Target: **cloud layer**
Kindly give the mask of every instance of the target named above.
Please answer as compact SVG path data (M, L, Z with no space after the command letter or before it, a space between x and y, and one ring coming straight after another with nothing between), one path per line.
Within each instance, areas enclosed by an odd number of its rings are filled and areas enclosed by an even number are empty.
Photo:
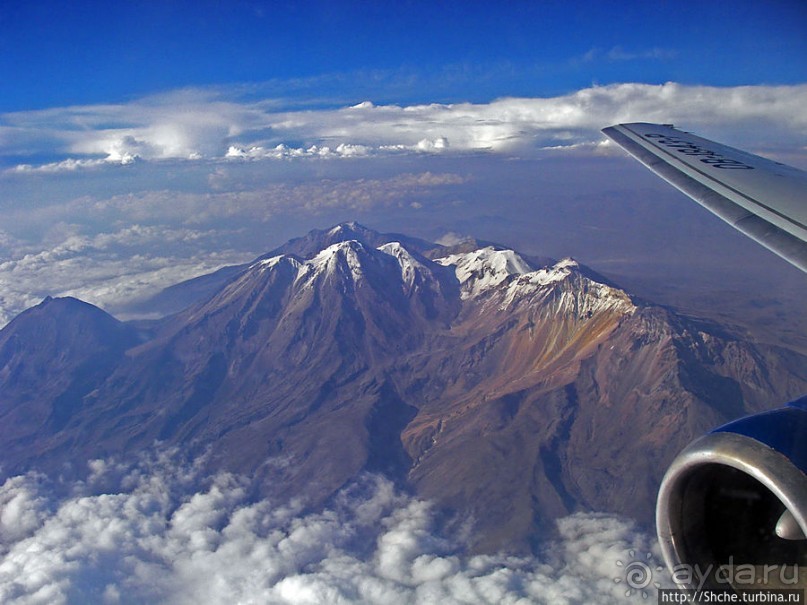
M282 504L250 500L248 480L224 473L205 478L196 466L179 464L173 454L163 453L132 466L101 460L92 462L89 480L59 485L35 474L10 478L0 489L0 601L14 604L105 603L382 603L514 603L623 603L654 596L655 584L670 585L666 573L654 569L647 587L633 589L626 581L626 568L635 559L650 562L644 555L654 549L650 539L625 520L597 514L577 514L558 521L560 539L546 544L544 554L538 558L504 555L460 555L461 540L440 535L431 505L400 493L384 478L369 475L343 490L327 510L307 513L300 502Z
M224 167L208 174L210 193L143 191L102 198L82 196L61 204L0 212L0 219L6 226L49 225L40 237L24 239L0 228L0 327L21 311L40 302L46 295L70 295L114 311L134 300L152 295L165 287L224 266L246 262L273 247L261 237L261 228L277 217L293 215L312 217L324 212L346 212L353 215L373 209L396 207L418 207L423 195L462 184L465 179L454 173L403 173L388 178L318 179L306 183L265 183L249 190L236 190L239 177Z
M751 86L723 88L668 83L663 85L621 84L590 88L553 98L505 98L482 104L375 105L370 100L348 107L286 111L273 100L242 100L224 90L186 90L122 104L60 108L0 115L0 153L11 158L52 154L55 161L17 164L15 171L51 171L95 167L108 163L128 164L136 160L284 159L298 157L358 157L381 154L495 151L519 154L537 149L601 144L600 128L617 122L644 121L674 122L688 128L707 127L714 133L734 135L730 138L780 150L802 146L807 129L807 118L801 109L807 101L807 86Z
M117 313L132 299L144 298L175 282L230 264L244 262L313 227L325 227L343 220L359 220L383 229L402 230L437 225L443 230L485 236L488 226L514 220L528 231L560 214L594 190L606 192L620 182L620 175L591 172L593 163L625 155L604 140L599 128L616 122L640 120L670 122L790 162L789 156L805 160L807 86L696 87L670 83L662 85L622 84L590 88L552 98L504 98L485 103L378 105L368 101L340 107L285 105L241 88L188 89L118 104L59 108L0 114L0 326L47 295L74 295ZM529 190L529 207L512 203ZM582 220L561 222L559 231ZM561 174L570 175L566 184L554 177ZM619 242L602 245L609 253ZM543 205L543 217L532 209Z

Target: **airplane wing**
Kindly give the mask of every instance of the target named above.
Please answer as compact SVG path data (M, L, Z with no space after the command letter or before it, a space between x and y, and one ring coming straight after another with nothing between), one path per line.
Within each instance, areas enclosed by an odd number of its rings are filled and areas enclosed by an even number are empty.
M678 130L669 125L632 123L606 127L602 132L650 169L728 223L807 273L807 172Z

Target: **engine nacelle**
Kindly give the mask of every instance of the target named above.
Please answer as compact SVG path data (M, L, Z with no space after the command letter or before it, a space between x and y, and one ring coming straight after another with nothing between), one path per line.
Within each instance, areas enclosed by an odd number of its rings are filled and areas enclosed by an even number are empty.
M807 396L783 408L734 421L693 442L675 459L663 479L659 493L656 514L657 531L664 558L676 581L685 588L737 589L750 588L803 588L807 582L807 428Z

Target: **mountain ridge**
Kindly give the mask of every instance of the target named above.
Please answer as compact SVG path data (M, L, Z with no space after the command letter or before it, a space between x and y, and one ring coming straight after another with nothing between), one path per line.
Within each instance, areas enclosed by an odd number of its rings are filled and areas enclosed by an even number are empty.
M580 510L619 512L650 524L656 487L668 462L690 439L733 417L783 403L807 390L807 358L796 353L742 341L729 333L637 300L612 284L603 283L570 258L539 267L512 250L489 245L473 251L426 249L368 232L349 226L322 231L282 253L262 255L205 299L164 320L150 340L110 317L103 325L122 338L119 348L85 344L78 349L102 348L110 361L77 391L78 401L63 412L59 426L15 434L15 422L30 411L46 409L59 395L33 402L29 390L9 379L15 366L61 358L79 360L58 369L51 384L68 384L81 357L68 343L30 354L1 347L23 335L16 319L0 332L0 456L4 474L33 468L53 472L69 459L79 471L84 461L140 451L160 444L206 455L209 466L254 477L260 496L305 499L316 507L363 471L382 472L415 493L474 525L469 547L475 551L525 550L560 516ZM47 325L80 344L70 325L82 321L68 317ZM53 300L35 308L40 314L56 308Z
M312 229L305 236L294 238L247 263L222 267L215 271L174 284L143 300L137 301L121 309L123 314L133 316L158 314L164 316L176 313L195 303L210 297L226 283L257 262L278 256L290 255L306 259L333 243L353 239L374 247L395 241L403 241L412 249L422 254L440 250L442 246L424 240L395 233L379 233L354 221L338 224L328 229Z

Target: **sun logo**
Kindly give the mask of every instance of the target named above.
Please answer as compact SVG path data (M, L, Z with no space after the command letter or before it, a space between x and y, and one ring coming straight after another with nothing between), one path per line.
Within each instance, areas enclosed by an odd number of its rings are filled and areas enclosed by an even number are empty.
M649 595L648 589L651 585L657 589L661 587L660 583L653 580L653 576L654 572L661 572L665 569L660 565L654 563L652 554L647 552L643 561L637 557L635 550L631 549L628 553L630 559L627 563L620 560L615 561L617 566L624 569L623 577L614 578L614 583L619 584L624 581L627 587L624 595L629 597L635 594L641 594L643 599L647 599Z

